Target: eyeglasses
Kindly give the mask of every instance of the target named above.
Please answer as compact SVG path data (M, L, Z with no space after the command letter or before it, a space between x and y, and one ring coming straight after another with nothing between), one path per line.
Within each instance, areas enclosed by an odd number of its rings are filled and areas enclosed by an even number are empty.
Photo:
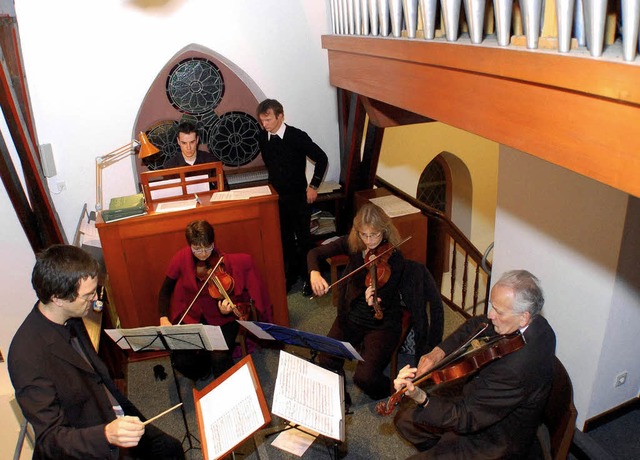
M358 234L362 240L368 240L372 239L374 240L379 238L382 234L382 232L371 233L367 234L367 233L358 232Z
M86 301L90 301L94 299L94 296L95 298L97 294L97 290L95 290L90 293L82 295L80 295L76 296Z
M197 247L191 246L191 249L194 254L208 254L212 252L213 250L213 243L211 246L207 247Z

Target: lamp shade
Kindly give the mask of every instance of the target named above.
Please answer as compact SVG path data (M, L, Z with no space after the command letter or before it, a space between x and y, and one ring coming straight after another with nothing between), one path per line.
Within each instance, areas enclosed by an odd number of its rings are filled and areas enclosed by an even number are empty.
M144 132L140 132L139 140L140 144L139 154L138 155L141 160L145 158L153 155L161 151L151 143L148 138Z

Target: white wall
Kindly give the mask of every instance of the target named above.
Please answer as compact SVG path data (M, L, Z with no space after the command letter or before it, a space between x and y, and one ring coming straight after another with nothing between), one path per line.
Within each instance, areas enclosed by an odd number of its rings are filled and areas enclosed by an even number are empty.
M337 113L335 90L329 84L327 56L320 43L321 35L330 32L328 2L313 0L112 0L108 1L64 0L55 1L21 0L15 4L28 85L39 143L52 145L58 173L50 182L55 193L59 182L65 182L66 190L52 196L68 239L72 241L80 213L85 202L92 210L95 203L95 158L129 142L140 104L156 75L173 55L188 44L196 43L215 51L245 71L268 97L277 98L283 103L287 122L305 130L329 155L328 179L337 180L339 172ZM30 275L35 259L3 186L0 190L0 210L4 218L0 228L2 313L3 320L0 324L0 345L5 356L11 339L35 300L30 284ZM107 169L104 176L105 196L130 194L135 190L131 163L125 160ZM18 427L16 421L9 430L12 437L1 443L0 458L11 458ZM0 364L0 395L10 394L12 390L7 377L6 364ZM1 398L0 415L4 418L11 410Z
M337 116L335 89L329 85L327 55L321 47L320 36L330 31L328 3L314 0L254 0L232 1L190 0L130 0L91 2L76 0L45 2L38 0L21 0L16 6L22 46L39 142L52 144L59 175L52 180L55 192L57 183L64 180L67 190L53 197L68 238L72 239L83 204L88 203L91 210L95 202L94 158L129 142L139 106L156 75L173 55L188 44L196 43L215 51L244 70L267 96L279 99L284 104L286 121L304 130L327 152L331 164L326 178L336 180L339 174ZM135 193L131 163L122 161L104 171L105 197Z
M612 395L612 388L596 388L596 380L602 378L612 383L614 375L599 377L597 363L605 357L608 325L614 314L619 316L616 325L627 334L635 333L640 325L638 319L623 308L616 308L613 304L622 236L627 211L628 195L622 192L505 146L501 146L500 152L494 259L494 280L507 269L522 268L529 270L541 279L546 298L543 314L549 320L557 335L557 355L566 366L572 380L574 389L574 401L578 410L578 428L587 419L595 415L593 400L606 400L609 409L629 399ZM619 350L631 374L637 375L640 370L637 354L632 348Z
M19 431L19 423L16 414L16 407L13 389L9 379L6 360L10 343L15 332L35 303L36 297L32 289L30 280L35 258L30 246L7 194L4 184L0 181L0 213L3 217L0 227L0 272L0 291L2 295L0 302L0 309L2 316L0 323L0 346L5 362L0 363L0 428L3 434L0 444L0 458L12 458L15 445ZM2 118L0 129L14 160L17 161L15 151L9 139L8 132ZM25 447L25 453L29 450Z

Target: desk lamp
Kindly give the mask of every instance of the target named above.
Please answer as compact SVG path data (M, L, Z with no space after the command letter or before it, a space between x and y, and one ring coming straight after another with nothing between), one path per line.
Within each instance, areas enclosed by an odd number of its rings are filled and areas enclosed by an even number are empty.
M130 142L102 156L96 157L96 212L102 211L103 201L102 178L102 170L126 157L136 154L135 149L140 144L138 156L141 160L161 151L152 144L144 132L140 132L140 142L134 139Z

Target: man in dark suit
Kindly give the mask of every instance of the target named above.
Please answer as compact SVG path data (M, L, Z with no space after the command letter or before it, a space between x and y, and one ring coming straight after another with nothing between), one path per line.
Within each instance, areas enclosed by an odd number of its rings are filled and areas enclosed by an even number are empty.
M422 357L416 369L407 366L400 371L394 383L396 391L406 387L406 395L414 401L403 405L395 420L398 431L421 451L411 458L430 459L489 459L526 458L533 445L534 439L551 386L555 345L555 334L545 318L539 315L544 303L544 297L537 278L525 270L514 270L504 274L491 290L491 309L488 316L473 317L429 353ZM524 339L524 346L486 365L464 383L459 393L444 387L430 395L412 384L412 379L425 373L466 342L484 321L488 326L485 333L489 338L520 332Z
M304 280L303 295L307 296L312 295L306 261L307 252L312 248L310 232L310 223L311 213L309 205L317 199L317 190L323 180L328 164L327 155L304 131L284 123L284 111L281 103L273 99L267 99L258 104L257 113L262 129L258 139L263 159L269 175L269 179L279 196L280 225L287 286L287 292L300 276ZM315 163L313 176L309 184L305 175L307 158Z
M34 459L184 459L181 443L150 424L146 426L141 422L145 419L132 403L118 390L92 345L82 320L97 297L96 293L99 265L90 255L78 247L66 245L53 245L38 256L32 275L32 283L39 300L13 337L8 356L8 368L18 402L26 419L32 424L36 435Z
M180 153L171 158L165 163L164 168L171 168L198 165L216 161L215 156L208 151L198 149L200 140L196 127L193 123L186 121L179 124L177 130L177 143L180 149Z

